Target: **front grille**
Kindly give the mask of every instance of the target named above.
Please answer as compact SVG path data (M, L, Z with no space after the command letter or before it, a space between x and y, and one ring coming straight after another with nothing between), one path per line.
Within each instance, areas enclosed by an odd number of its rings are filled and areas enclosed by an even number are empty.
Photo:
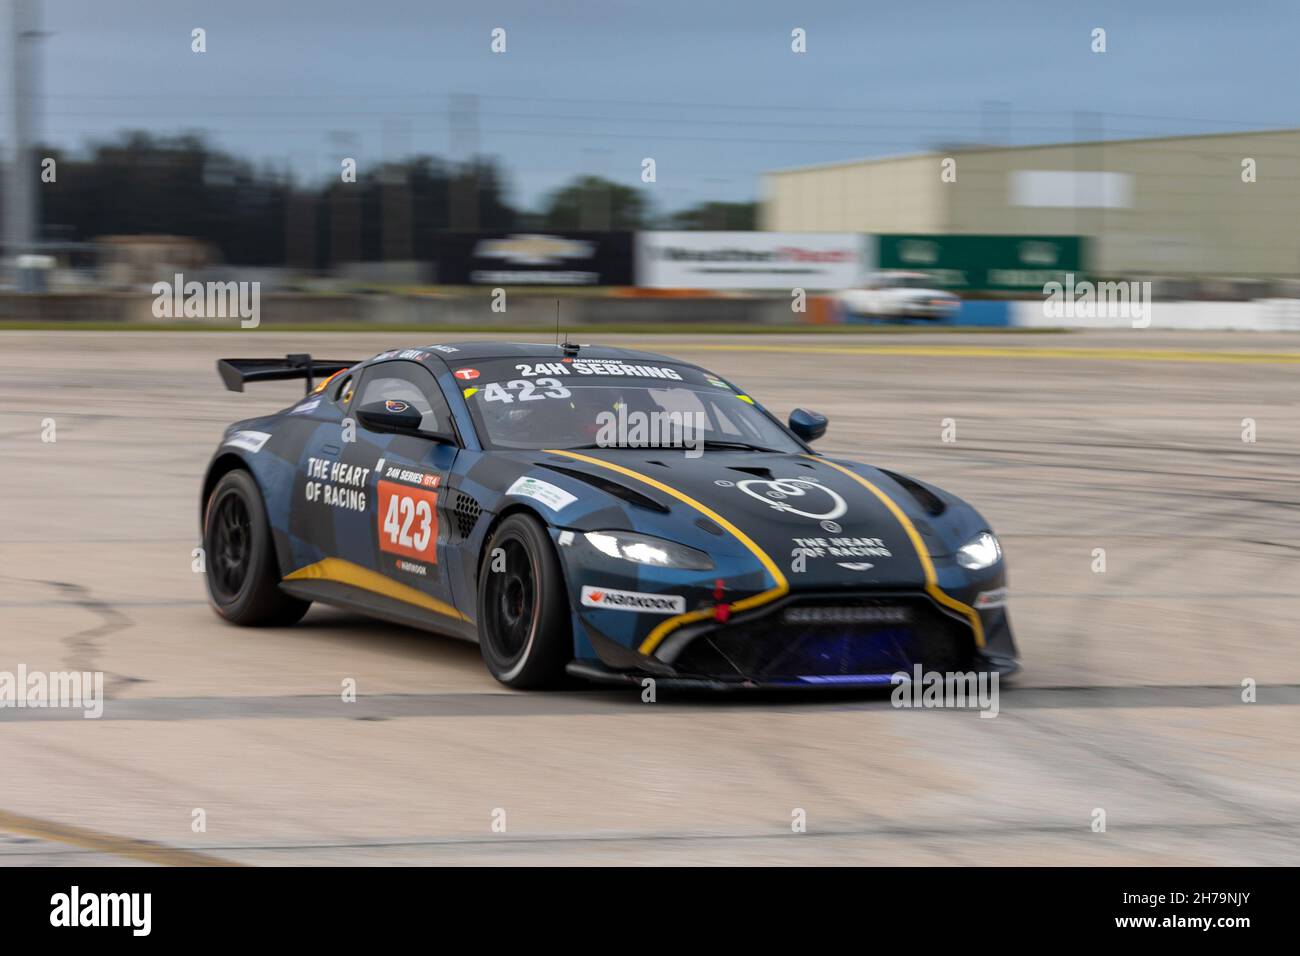
M482 508L474 498L459 490L454 491L456 498L452 507L456 531L461 540L469 539L482 513Z
M971 628L941 612L925 596L905 596L805 598L785 602L758 619L726 625L693 639L672 663L679 675L761 681L789 680L805 677L841 677L891 674L900 670L910 672L917 663L926 671L961 671L969 665L973 648Z

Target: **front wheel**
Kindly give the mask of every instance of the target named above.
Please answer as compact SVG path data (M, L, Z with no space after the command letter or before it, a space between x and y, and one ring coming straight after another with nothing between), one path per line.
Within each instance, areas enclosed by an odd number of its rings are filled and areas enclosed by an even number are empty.
M503 520L489 539L480 569L478 595L480 649L488 669L498 681L513 688L534 688L558 684L564 679L564 669L573 652L568 602L557 556L543 525L536 519L520 512Z

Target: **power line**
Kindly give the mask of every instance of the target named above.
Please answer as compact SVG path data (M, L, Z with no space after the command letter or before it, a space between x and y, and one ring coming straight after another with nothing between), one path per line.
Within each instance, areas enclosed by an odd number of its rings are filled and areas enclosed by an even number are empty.
M979 114L979 107L938 109L918 107L836 106L802 104L716 103L697 101L666 101L544 96L526 96L507 94L477 94L481 100L496 100L547 103L584 103L602 106L632 106L679 110L716 109L734 111L780 111L922 115L946 115L969 116ZM120 100L179 99L187 101L221 99L265 101L279 99L336 100L365 100L370 101L401 100L446 101L448 93L415 93L409 94L363 93L60 93L47 95L49 99L101 100ZM1108 118L1234 126L1264 130L1300 127L1300 117L1284 121L1268 121L1179 116L1099 110L1092 109ZM1047 110L1011 108L1008 112L1010 116L1068 116L1073 114L1073 109L1063 107Z

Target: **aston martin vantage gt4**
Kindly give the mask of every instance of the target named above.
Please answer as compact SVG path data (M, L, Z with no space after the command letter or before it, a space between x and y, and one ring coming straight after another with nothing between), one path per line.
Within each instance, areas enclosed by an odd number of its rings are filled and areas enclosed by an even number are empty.
M964 500L918 479L811 449L828 427L824 416L797 408L783 424L739 384L685 361L619 347L474 342L389 350L361 362L307 357L220 360L218 370L230 390L263 381L304 379L307 396L276 413L240 421L227 429L202 481L201 522L211 603L220 616L239 625L292 625L315 601L477 642L492 676L512 687L552 687L573 678L619 682L662 681L716 687L887 685L897 672L1016 671L1018 664L1006 607L1006 569L1000 545L989 524Z

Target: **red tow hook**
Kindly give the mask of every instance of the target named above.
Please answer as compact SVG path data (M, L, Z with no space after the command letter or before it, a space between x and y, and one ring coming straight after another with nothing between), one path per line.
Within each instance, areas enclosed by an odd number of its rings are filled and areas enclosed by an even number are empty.
M725 623L730 619L731 607L729 603L723 603L722 598L725 590L723 579L716 579L713 596L715 601L714 616L717 621L721 623Z

